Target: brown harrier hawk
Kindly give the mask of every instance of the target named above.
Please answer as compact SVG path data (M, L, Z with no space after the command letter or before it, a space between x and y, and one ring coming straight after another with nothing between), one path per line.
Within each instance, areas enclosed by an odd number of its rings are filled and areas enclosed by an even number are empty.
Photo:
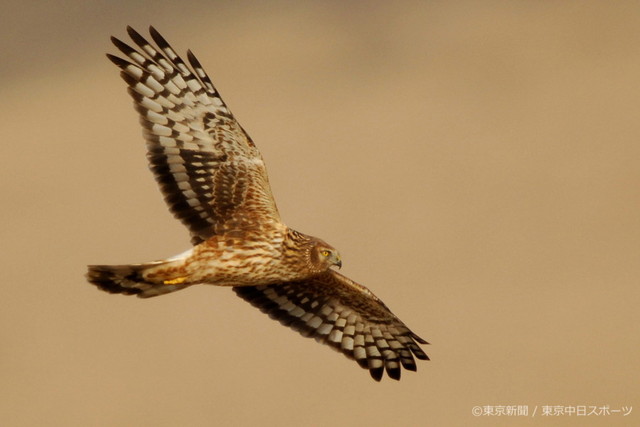
M151 26L150 33L157 46L151 44L129 26L128 32L137 49L113 37L112 41L127 59L107 55L120 69L143 125L150 165L170 210L190 230L193 248L172 258L142 264L89 266L88 281L110 293L134 294L146 298L177 291L196 284L232 286L236 294L280 322L307 337L312 337L353 359L379 382L385 369L391 378L399 380L402 366L408 370L416 371L415 358L429 360L417 343L427 343L411 331L369 290L333 270L333 266L341 267L341 258L336 249L320 239L297 232L282 223L269 184L264 162L253 141L235 119L194 55L188 50L188 64L182 60L159 33Z

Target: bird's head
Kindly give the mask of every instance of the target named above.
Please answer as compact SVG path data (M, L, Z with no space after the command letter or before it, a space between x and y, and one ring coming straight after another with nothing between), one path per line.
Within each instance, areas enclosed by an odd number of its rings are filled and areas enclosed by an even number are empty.
M311 263L315 270L321 272L326 270L333 266L341 268L342 264L341 258L339 253L335 248L323 241L317 240L313 246L310 255L311 259Z

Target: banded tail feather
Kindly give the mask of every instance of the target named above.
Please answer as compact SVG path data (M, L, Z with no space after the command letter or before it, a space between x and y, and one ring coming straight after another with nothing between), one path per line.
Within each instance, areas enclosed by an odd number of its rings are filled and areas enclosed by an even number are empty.
M162 281L154 282L144 277L144 272L163 263L161 262L152 262L144 264L118 265L92 265L88 266L87 280L102 290L110 293L130 295L136 295L140 298L147 298L162 295L184 289L191 284L169 283Z

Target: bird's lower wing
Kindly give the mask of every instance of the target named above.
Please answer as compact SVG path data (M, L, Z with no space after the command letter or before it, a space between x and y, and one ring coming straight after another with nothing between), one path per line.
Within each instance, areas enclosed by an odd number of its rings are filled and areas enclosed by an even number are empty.
M427 342L415 334L400 320L369 290L333 270L328 271L305 281L263 286L234 287L236 294L274 319L298 332L305 337L313 337L319 342L328 345L352 359L356 360L361 367L369 370L372 377L377 381L381 380L385 368L390 378L399 380L401 375L401 367L413 371L417 369L414 357L425 360L430 359L416 343L427 344Z

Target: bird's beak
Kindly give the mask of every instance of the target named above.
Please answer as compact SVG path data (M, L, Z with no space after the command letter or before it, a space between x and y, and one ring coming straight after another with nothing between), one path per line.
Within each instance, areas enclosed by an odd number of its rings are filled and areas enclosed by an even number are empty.
M338 258L335 264L336 265L337 265L340 270L342 266L342 262L340 258Z

